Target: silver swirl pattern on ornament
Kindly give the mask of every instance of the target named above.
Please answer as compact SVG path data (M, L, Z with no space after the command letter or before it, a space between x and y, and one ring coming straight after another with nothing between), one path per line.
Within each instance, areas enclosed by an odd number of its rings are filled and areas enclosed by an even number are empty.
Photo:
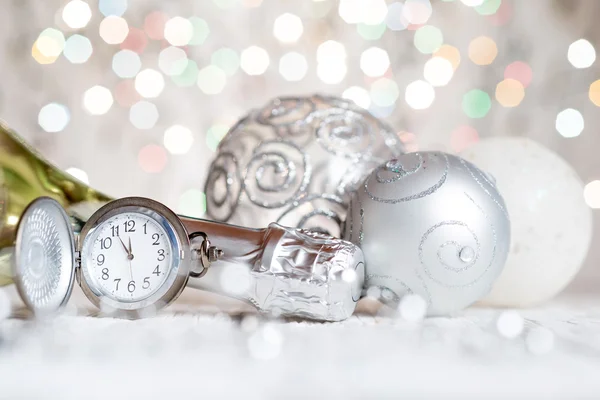
M323 233L336 237L340 237L340 227L346 215L345 203L339 197L332 195L322 195L313 194L304 197L293 202L292 206L285 210L276 222L286 226L291 226Z
M210 167L208 176L205 187L207 206L207 210L212 217L219 220L226 221L230 218L235 211L239 203L239 199L242 192L242 180L240 170L235 155L229 152L221 152L213 161Z
M423 271L434 282L441 286L448 288L464 288L475 284L488 273L496 258L497 237L495 227L489 223L489 219L483 210L466 192L467 199L471 202L483 213L492 237L491 249L483 249L481 237L466 223L462 221L450 220L438 223L425 232L421 239L418 250L420 263ZM450 236L453 240L447 240Z
M383 203L394 204L411 201L417 199L423 198L434 193L443 186L447 179L449 168L449 160L446 154L442 153L428 153L424 156L419 153L411 153L403 156L402 160L394 159L381 166L376 169L375 178L376 183L383 184L400 184L412 191L405 196L395 197L388 196L385 192L378 194L369 188L371 179L367 179L364 184L364 189L367 194L372 200ZM419 172L424 170L427 163L439 162L438 157L443 158L443 168L437 181L432 184L426 184L423 187L423 180L419 179Z
M510 219L508 212L505 205L499 201L495 195L490 192L489 187L496 187L496 184L489 178L487 174L464 159L460 158L461 163L469 173L473 179L479 186L484 192L496 205L507 218Z
M331 108L320 112L316 112L315 120L317 124L316 131L316 138L318 143L328 152L334 155L357 160L370 157L376 139L376 133L373 126L366 120L364 115L351 110Z
M44 307L53 299L58 288L62 271L62 246L59 233L53 219L46 210L36 209L27 219L22 229L20 248L24 250L20 254L17 263L19 267L19 277L21 286L31 306L35 309L40 309Z
M244 190L251 202L263 208L279 208L290 204L297 198L305 193L311 178L311 166L307 155L295 144L278 140L265 141L255 149L246 169L244 180Z

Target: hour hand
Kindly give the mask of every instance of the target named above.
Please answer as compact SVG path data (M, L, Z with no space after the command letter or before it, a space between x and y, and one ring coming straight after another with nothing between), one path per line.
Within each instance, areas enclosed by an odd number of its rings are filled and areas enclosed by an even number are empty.
M130 255L130 252L127 247L124 243L120 237L118 237L122 245L128 256Z

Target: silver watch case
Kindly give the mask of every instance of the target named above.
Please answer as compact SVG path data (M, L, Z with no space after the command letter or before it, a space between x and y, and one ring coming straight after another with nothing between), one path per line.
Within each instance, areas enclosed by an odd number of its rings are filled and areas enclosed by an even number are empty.
M28 307L36 314L55 312L70 299L75 278L88 299L103 312L112 315L129 318L136 318L149 315L173 302L180 294L186 286L191 266L190 244L186 230L176 214L167 207L151 199L136 197L124 198L110 202L95 212L82 228L77 245L69 216L58 202L50 198L42 197L33 201L26 209L18 227L14 263L14 273L19 293ZM117 301L103 294L88 275L86 263L91 261L81 259L80 254L87 254L87 249L91 244L86 240L103 221L123 212L136 212L145 214L156 220L167 232L173 256L173 261L167 277L162 286L151 295L134 302Z

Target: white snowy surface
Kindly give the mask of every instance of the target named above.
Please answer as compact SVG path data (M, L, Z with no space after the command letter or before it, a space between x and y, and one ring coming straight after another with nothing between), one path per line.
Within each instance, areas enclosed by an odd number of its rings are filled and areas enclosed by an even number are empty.
M564 297L542 307L514 312L487 308L472 308L455 318L432 318L419 322L408 322L398 317L368 314L372 304L362 304L363 312L342 323L319 323L260 319L251 314L224 314L198 310L197 300L184 297L178 303L152 318L134 321L89 316L87 311L70 307L65 314L52 320L42 321L13 318L0 322L0 399L58 398L62 399L131 398L233 398L237 399L328 398L358 399L369 398L538 398L553 399L598 398L600 394L600 298Z

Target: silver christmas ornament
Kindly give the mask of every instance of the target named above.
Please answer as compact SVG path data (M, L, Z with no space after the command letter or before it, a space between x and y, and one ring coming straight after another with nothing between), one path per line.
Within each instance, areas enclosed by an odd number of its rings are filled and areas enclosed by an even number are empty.
M352 102L337 98L315 95L301 98L277 98L261 109L252 111L232 128L219 145L216 157L211 165L206 183L207 213L210 218L239 225L260 228L274 221L286 226L317 230L339 237L341 233L340 224L344 221L350 196L372 169L386 160L402 153L403 146L392 129Z
M470 163L458 157L440 152L421 152L405 154L378 167L353 196L345 225L344 237L362 247L366 263L365 287L379 286L382 300L396 306L403 295L413 293L421 296L428 302L428 315L448 315L463 309L486 295L505 264L510 242L510 221L504 202L492 178Z

